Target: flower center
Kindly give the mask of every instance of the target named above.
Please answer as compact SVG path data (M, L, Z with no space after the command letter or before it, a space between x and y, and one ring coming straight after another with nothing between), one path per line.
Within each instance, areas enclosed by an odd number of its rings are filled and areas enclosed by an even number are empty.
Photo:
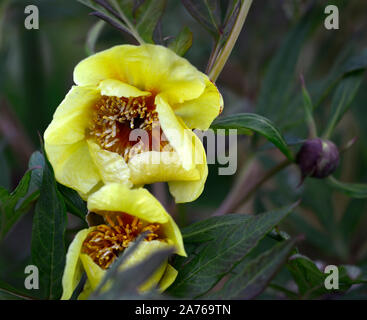
M160 238L160 236L157 232L160 226L159 224L150 224L144 223L137 218L124 213L110 212L103 215L108 224L104 224L97 226L97 228L89 233L83 243L82 248L82 252L87 254L91 257L93 261L103 269L107 269L116 258L124 249L128 247L129 243L135 240L138 235L146 231L150 231L150 233L146 236L145 241L149 241Z
M152 151L156 144L152 143L152 132L154 127L159 126L159 119L154 102L155 96L151 95L152 96L130 97L131 98L108 96L102 96L100 100L96 103L94 107L92 124L89 129L89 135L94 138L103 149L120 154L128 162L131 157L142 152ZM135 129L140 129L145 130L148 134L149 141L145 140L140 136L130 142L130 132ZM165 146L169 144L164 137L162 130L160 129L159 140L159 150L153 151L161 151Z

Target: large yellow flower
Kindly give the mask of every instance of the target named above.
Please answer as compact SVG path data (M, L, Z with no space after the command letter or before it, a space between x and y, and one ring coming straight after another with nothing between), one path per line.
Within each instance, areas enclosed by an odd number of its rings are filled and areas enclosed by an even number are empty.
M114 182L123 183L131 187L162 181L168 181L170 191L177 202L186 202L195 200L202 192L207 176L207 166L204 149L201 142L190 129L197 128L205 131L220 111L223 103L221 95L213 83L186 60L165 47L156 45L120 45L96 54L80 62L74 70L74 81L77 85L72 88L54 114L53 120L47 129L44 136L46 152L59 182L78 191L84 198L103 184ZM142 138L138 133L143 130L148 134Z
M168 247L173 247L178 255L186 256L180 231L172 218L155 198L145 188L130 189L125 185L114 183L104 186L88 198L88 209L104 218L104 223L79 231L69 247L66 259L66 264L62 280L63 288L62 299L69 299L79 282L84 270L87 275L87 280L79 299L85 299L97 288L109 267L115 260L143 231L150 231L146 239L133 253L122 267L126 268L140 262L156 251ZM165 261L152 276L139 290L144 291L156 286L163 292L176 278L177 271Z

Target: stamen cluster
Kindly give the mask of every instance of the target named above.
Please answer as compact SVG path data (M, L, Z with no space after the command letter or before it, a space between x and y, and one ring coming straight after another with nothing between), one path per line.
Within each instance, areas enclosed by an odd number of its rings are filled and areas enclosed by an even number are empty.
M126 162L134 155L141 152L149 151L149 146L145 145L142 140L134 141L129 141L129 136L132 129L140 129L145 130L151 134L153 127L159 124L159 120L154 101L154 96L152 96L130 97L131 98L108 96L102 96L100 100L95 104L93 117L89 132L89 135L95 138L97 142L103 149L117 153L124 157Z
M99 225L96 229L90 232L83 243L82 252L87 254L91 257L93 261L103 269L107 269L120 253L140 234L146 231L150 231L150 233L146 236L145 241L149 241L160 238L157 232L160 226L157 224L148 224L144 226L143 222L137 218L121 213L112 214L105 215L105 219L108 224Z

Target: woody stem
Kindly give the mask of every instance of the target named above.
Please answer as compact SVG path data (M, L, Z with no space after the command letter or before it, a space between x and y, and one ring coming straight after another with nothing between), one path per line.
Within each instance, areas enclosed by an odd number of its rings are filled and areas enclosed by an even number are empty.
M250 8L252 4L252 0L243 0L240 10L235 23L227 40L224 46L221 50L208 75L211 80L215 82L219 76L231 53L243 26L248 14Z

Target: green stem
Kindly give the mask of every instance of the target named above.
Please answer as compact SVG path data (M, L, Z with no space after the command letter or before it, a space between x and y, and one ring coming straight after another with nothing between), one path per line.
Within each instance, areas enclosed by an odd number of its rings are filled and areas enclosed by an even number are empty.
M310 111L306 108L305 107L305 112L306 120L309 132L309 138L313 139L316 138L317 138L317 127L314 119L313 116Z
M236 21L226 42L208 75L210 79L214 82L216 81L220 74L231 53L243 26L248 14L250 8L253 0L244 0L242 4L238 15Z
M118 12L121 17L131 32L131 33L135 38L141 45L145 44L144 40L142 39L137 31L123 12L120 7L116 1L117 0L111 0L112 3L115 8Z

